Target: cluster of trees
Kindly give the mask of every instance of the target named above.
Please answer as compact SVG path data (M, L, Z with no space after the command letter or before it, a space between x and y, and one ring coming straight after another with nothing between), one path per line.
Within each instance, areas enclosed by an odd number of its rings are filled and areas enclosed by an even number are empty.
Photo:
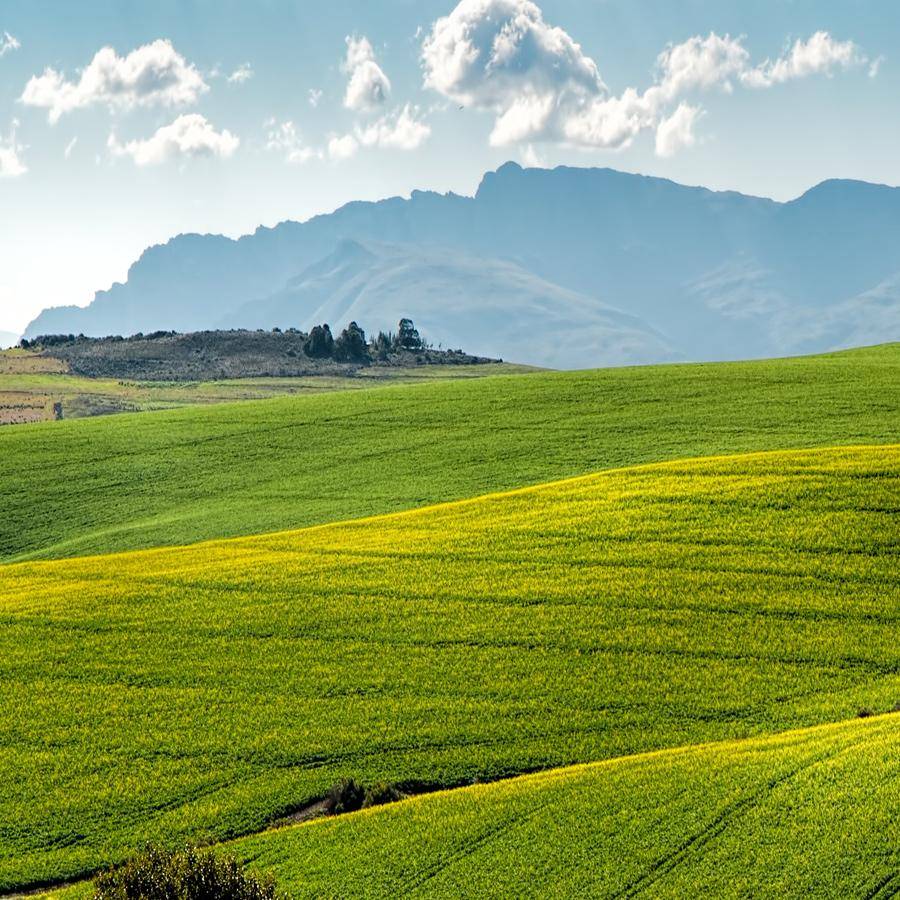
M374 358L385 360L390 354L402 351L415 352L426 350L429 346L421 337L412 320L408 318L401 318L396 333L380 331L371 344L367 339L364 330L354 321L341 331L337 338L333 336L328 324L315 325L305 337L296 328L288 328L285 333L303 337L303 350L309 358L326 359L348 362L366 362ZM20 345L23 349L36 348L47 348L81 342L111 342L153 340L178 335L173 331L157 331L149 334L138 333L128 338L115 335L97 339L87 338L83 335L41 335L30 340L22 338ZM280 328L274 328L273 333L282 333ZM258 332L265 333L261 328Z
M161 331L146 334L139 332L129 337L124 337L120 335L108 335L102 338L87 337L82 333L77 335L71 334L56 334L40 335L30 339L22 338L19 345L23 349L35 348L40 347L45 348L82 342L94 342L99 341L114 342L152 340L178 335L176 331Z
M380 331L370 345L363 329L354 321L341 331L337 339L334 338L328 324L317 325L312 328L304 344L304 351L310 358L332 358L339 361L362 362L369 360L374 356L379 359L386 359L390 353L401 351L417 352L428 348L410 318L402 318L399 323L397 333Z

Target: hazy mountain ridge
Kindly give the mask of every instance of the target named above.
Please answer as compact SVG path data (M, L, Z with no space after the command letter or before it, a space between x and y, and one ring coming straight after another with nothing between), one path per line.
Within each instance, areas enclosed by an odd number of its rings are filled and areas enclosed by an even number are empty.
M388 325L401 314L413 315L429 338L489 355L558 366L598 365L674 358L721 359L846 347L877 331L879 341L900 337L900 189L860 182L828 180L788 203L680 185L668 180L601 169L526 169L511 163L485 175L474 197L414 191L410 198L354 203L302 223L288 222L233 240L219 236L184 235L147 250L130 269L127 281L99 294L89 308L45 310L25 333L70 332L99 335L169 328L186 330L227 325L307 327L317 314L338 328L353 316ZM347 259L348 241L357 243L359 259Z
M265 327L294 325L305 330L322 321L344 325L353 319L387 331L404 315L411 316L426 334L438 336L445 347L473 347L472 352L484 356L484 347L504 358L526 358L535 364L554 365L564 356L568 365L588 367L596 362L598 350L610 365L676 359L675 351L645 321L544 280L511 261L473 256L455 249L345 240L341 241L334 252L292 280L281 291L261 301L251 301L219 323L222 327Z

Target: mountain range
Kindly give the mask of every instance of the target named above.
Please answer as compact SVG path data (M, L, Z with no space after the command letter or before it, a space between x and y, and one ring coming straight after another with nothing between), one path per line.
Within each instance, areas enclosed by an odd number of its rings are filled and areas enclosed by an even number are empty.
M542 365L569 368L689 359L732 359L818 351L900 338L900 189L854 181L828 180L787 203L603 169L528 169L511 162L485 175L474 197L414 191L410 197L352 203L304 222L285 222L233 240L222 236L187 234L146 250L129 270L126 282L97 293L90 306L45 309L27 328L26 336L51 333L123 334L160 329L308 327L324 320L337 330L354 318L370 330L394 328L400 316L411 316L427 339L475 353Z

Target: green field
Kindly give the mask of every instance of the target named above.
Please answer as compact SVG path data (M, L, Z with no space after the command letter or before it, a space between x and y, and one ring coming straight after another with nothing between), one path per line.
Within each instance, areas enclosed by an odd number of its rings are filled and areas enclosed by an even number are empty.
M900 887L900 714L744 741L679 749L542 773L504 782L430 795L337 819L323 820L242 840L226 849L257 868L278 873L280 883L293 897L527 897L622 897L644 893L656 897L797 896L888 897Z
M0 350L0 424L46 421L54 418L53 403L60 403L64 420L127 412L141 412L237 401L256 400L288 395L307 395L340 390L357 390L385 384L413 384L526 372L530 367L511 364L427 365L415 368L376 366L362 369L352 376L326 375L240 378L193 382L188 381L154 382L83 377L69 373L64 361L20 350Z
M745 363L667 366L570 373L544 373L320 395L0 429L0 490L5 500L0 525L0 561L117 551L284 529L425 505L634 463L731 452L896 441L900 433L900 344L817 357Z
M0 678L5 696L0 715L0 886L7 889L78 875L120 858L145 839L224 838L253 831L317 796L340 776L447 785L697 743L760 735L891 710L900 698L900 446L756 454L632 468L387 517L174 549L5 566L0 579ZM704 791L705 758L661 779L660 794L687 809L678 822L650 816L635 824L633 855L618 875L600 867L591 877L636 879L655 855L661 857L770 773L795 771L805 751L770 760L712 791ZM341 822L307 826L313 842L334 827L350 841L369 820L390 831L392 818L443 799L424 799ZM810 817L810 829L835 827L814 791L778 825L786 839ZM246 854L275 862L299 886L311 850L265 849L262 837ZM897 862L877 845L855 856L849 877L870 884ZM885 771L875 767L836 790L893 797ZM876 802L856 817L859 840L886 840ZM554 828L555 807L536 803L527 835ZM884 719L885 744L871 745L876 762L897 746L894 719ZM481 871L478 853L470 871L461 861L447 872L446 888ZM341 865L340 843L316 864L322 878ZM761 861L792 849L768 846L761 835L756 851ZM484 841L484 853L505 851L515 866L510 846ZM696 878L725 876L707 859ZM863 744L835 760L865 759ZM858 420L872 424L884 397ZM636 782L634 803L654 798ZM409 853L399 828L389 844ZM569 819L593 822L577 809L577 791ZM596 798L612 815L615 793ZM491 828L481 819L460 825L464 829ZM744 826L768 807L748 808Z
M790 896L889 897L900 881L900 827L895 812L900 806L900 715L895 714L742 741L673 749L534 774L496 783L436 793L342 817L274 830L227 844L223 850L263 872L277 872L280 886L292 897L508 897L628 896L646 891L660 897ZM91 896L85 884L54 894L62 900Z

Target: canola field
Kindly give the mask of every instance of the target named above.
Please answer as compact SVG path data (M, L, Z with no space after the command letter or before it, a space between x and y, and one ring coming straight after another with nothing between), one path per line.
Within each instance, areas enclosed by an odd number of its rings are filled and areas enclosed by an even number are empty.
M644 894L656 897L815 896L888 898L900 888L900 713L742 741L676 749L538 773L502 782L418 797L397 804L257 835L226 846L226 851L262 871L277 872L281 886L293 897L625 897Z
M900 343L815 357L722 364L680 365L505 376L248 402L0 428L0 562L112 552L281 530L423 506L631 464L727 453L836 445L886 443L900 439Z
M900 701L900 447L892 445L749 454L630 468L393 515L248 538L109 556L9 565L0 569L0 888L8 890L78 876L123 857L146 839L225 839L255 831L318 796L340 777L446 785L707 742L743 738L889 711ZM635 813L633 859L596 871L626 897L666 847L674 851L767 777L773 797L813 776L836 779L840 803L872 788L889 801L893 783L877 765L850 781L838 778L857 753L888 763L897 741L891 716L864 724L885 735L883 744L849 744L833 758L844 770L798 764L820 752L734 751L755 773L707 791L684 773L733 764L710 755L658 780L663 802L686 804L680 821L659 815L638 778L629 802L645 803L643 820ZM820 861L825 871L854 885L889 870L896 860L877 843L844 869L831 857ZM784 841L797 830L836 827L810 786L803 815L785 820ZM473 876L490 880L490 853L504 853L503 832L474 842ZM351 820L385 822L441 798L423 798ZM551 799L529 808L534 828L544 827L556 812ZM600 827L615 828L615 789L591 801L607 805ZM467 868L456 865L432 883L450 893ZM295 829L305 835L356 827L349 819ZM678 895L678 866L661 873L659 892ZM726 876L711 857L696 871L711 884ZM870 832L857 815L859 838L889 840L891 823ZM489 822L466 823L460 811L461 840ZM592 837L576 830L574 838L588 855ZM791 850L764 844L757 852L777 856ZM268 851L256 844L247 857L263 862ZM546 872L560 862L549 842ZM323 867L343 865L338 852Z

